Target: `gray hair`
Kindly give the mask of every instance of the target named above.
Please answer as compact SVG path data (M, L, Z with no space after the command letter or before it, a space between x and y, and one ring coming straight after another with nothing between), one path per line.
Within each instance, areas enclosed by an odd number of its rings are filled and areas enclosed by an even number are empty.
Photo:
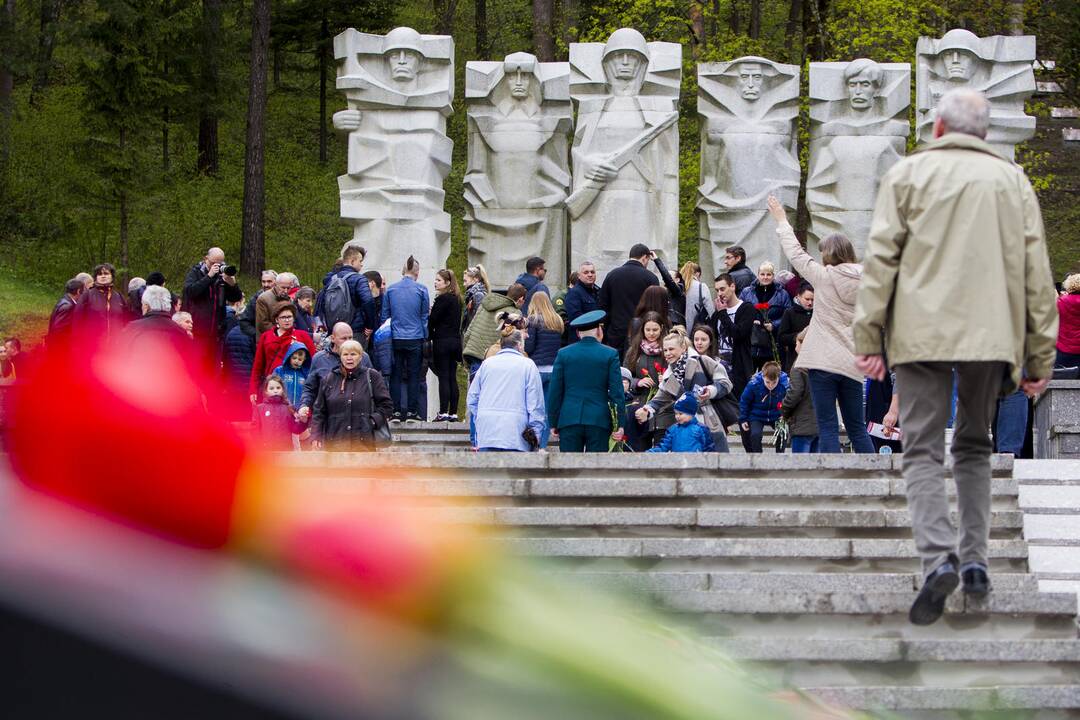
M277 281L288 282L292 288L300 285L297 276L291 272L282 272L277 275L275 279Z
M138 289L146 286L147 284L145 279L140 277L133 277L129 282L127 288L128 294Z
M503 349L520 349L524 341L524 333L520 330L514 330L501 338L500 343L500 347Z
M173 322L178 324L184 320L192 320L191 314L185 311L180 311L173 314L172 317Z
M84 285L93 282L93 276L86 272L79 272L73 279L81 281Z
M141 301L150 311L161 312L166 312L172 310L172 296L170 291L162 286L147 286L143 293Z
M276 279L278 273L271 269L263 270L260 276L261 278L265 278L266 276L270 276L271 278Z
M937 106L937 117L941 119L948 131L971 135L980 138L985 138L989 127L990 119L990 105L983 93L970 89L956 89L946 93L940 100Z

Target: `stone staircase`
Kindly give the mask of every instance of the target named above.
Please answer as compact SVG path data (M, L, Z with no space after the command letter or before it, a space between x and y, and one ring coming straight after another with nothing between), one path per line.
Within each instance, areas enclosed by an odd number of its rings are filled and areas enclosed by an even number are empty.
M894 711L906 717L971 717L970 711L1016 711L1008 717L1080 717L1080 654L1074 593L1039 592L1037 577L1030 574L1012 458L994 458L991 572L994 591L986 602L971 601L958 591L950 600L944 619L923 629L909 625L906 614L920 584L898 456L688 455L604 455L429 453L373 454L292 453L283 459L322 488L407 496L446 518L493 527L492 540L511 553L545 560L547 571L587 587L620 589L650 596L699 636L780 683L800 687L847 707Z

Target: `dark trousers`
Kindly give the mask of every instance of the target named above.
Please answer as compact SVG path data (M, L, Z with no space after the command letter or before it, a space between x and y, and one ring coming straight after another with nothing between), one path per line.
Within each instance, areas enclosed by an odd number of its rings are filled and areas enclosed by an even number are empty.
M1055 367L1060 368L1075 367L1080 366L1080 354L1067 353L1057 348L1056 352Z
M841 452L838 421L836 409L838 403L853 451L857 453L872 454L876 452L866 428L862 383L837 373L811 369L808 373L810 389L819 430L819 452L824 454Z
M775 429L775 424L771 423L765 423L754 420L749 420L749 431L741 430L741 437L744 450L748 453L763 453L762 441L763 433L765 426L771 426ZM777 451L782 453L782 450Z
M395 404L395 411L402 413L408 412L420 416L420 379L422 360L422 348L423 340L419 339L411 340L396 340L392 340L393 357L393 366L391 374L391 394ZM407 373L407 383L406 390L407 404L402 402L402 373Z
M609 440L612 431L608 428L588 425L570 425L559 429L559 444L560 452L608 452L609 446Z
M439 412L446 414L457 414L459 399L459 388L457 376L457 366L461 357L462 345L459 339L442 339L433 341L432 370L439 379Z

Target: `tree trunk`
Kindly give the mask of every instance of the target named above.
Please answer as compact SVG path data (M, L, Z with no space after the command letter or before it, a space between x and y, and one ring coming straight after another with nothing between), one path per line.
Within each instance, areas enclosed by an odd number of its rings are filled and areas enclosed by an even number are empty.
M532 30L534 53L541 62L550 62L555 60L555 50L554 37L552 32L553 16L553 0L532 0Z
M1019 36L1024 34L1024 0L1009 0L1008 14L1009 16L1009 34L1015 36Z
M691 32L691 50L694 58L698 58L706 41L705 28L705 13L703 0L691 0L689 8L689 21Z
M122 177L118 194L119 206L120 262L121 268L120 272L122 281L119 287L123 287L127 280L129 263L128 240L128 214L127 177ZM121 126L119 130L119 152L122 159L125 155L126 143L126 129Z
M741 21L739 4L739 0L730 0L729 28L732 34L737 35L741 34Z
M162 136L161 140L162 148L162 167L164 172L168 172L170 168L169 141L170 111L169 105L165 105L162 110Z
M13 101L14 79L13 71L10 65L12 52L0 53L0 199L6 195L7 180L11 154L11 129L13 113ZM15 0L5 0L0 7L0 38L12 38L14 31Z
M753 39L759 39L761 32L762 0L750 0L750 13L748 31L749 37Z
M40 106L41 96L48 84L48 79L56 37L57 27L61 12L62 0L42 0L40 12L40 26L37 52L35 62L34 78L30 94L30 105L36 108Z
M202 15L199 91L198 95L199 111L199 120L197 162L197 171L207 175L215 175L218 170L218 120L220 109L218 85L219 81L220 51L222 28L222 15L221 0L203 0Z
M802 4L802 0L790 0L789 14L785 32L785 44L788 51L788 55L787 62L801 65L801 57L796 56L794 53L796 38L801 27Z
M270 28L270 0L254 0L252 12L252 30L246 136L243 213L241 245L241 271L248 275L255 275L264 267L265 241L265 179L264 175L265 153L265 131L267 96L267 80Z
M433 0L433 7L435 14L436 30L436 34L447 35L452 33L457 4L458 0Z
M325 163L328 159L328 135L326 119L327 111L327 76L328 56L330 48L330 41L327 17L324 10L321 22L318 52L319 66L319 161Z
M811 61L821 61L825 59L826 53L827 40L822 19L826 15L827 5L827 0L804 0L804 15L803 20L805 45Z
M483 60L490 60L490 50L488 37L487 12L487 5L486 0L475 0L475 22L476 44L476 54L478 59Z

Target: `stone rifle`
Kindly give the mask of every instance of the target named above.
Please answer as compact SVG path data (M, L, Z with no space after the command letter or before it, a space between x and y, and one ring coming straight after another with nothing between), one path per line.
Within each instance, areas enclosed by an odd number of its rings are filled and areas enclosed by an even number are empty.
M638 155L642 149L669 127L677 123L679 118L677 111L658 124L647 130L626 145L612 153L604 161L620 169ZM589 180L567 197L565 204L572 219L577 219L591 205L603 188L603 184Z

